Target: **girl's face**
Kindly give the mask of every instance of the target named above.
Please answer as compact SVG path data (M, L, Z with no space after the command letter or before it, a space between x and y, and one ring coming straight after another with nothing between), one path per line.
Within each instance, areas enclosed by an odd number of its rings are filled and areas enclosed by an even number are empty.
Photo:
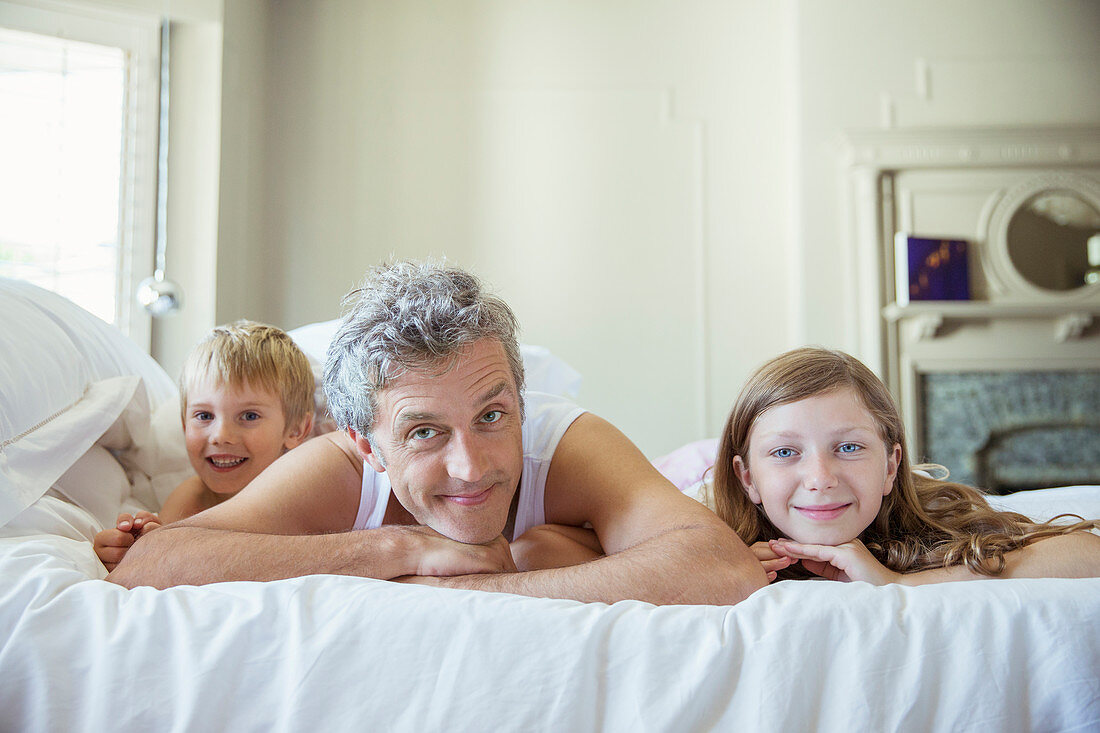
M734 467L751 501L761 505L769 520L790 540L811 544L838 545L855 539L874 521L883 499L891 491L901 456L901 447L897 443L887 450L872 416L852 388L844 388L770 408L758 416L749 434L747 456L735 456Z

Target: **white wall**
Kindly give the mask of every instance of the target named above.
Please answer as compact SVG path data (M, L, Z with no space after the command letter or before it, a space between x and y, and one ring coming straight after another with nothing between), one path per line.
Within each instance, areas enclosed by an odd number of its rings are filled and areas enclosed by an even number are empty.
M267 74L264 241L254 265L263 276L263 318L287 327L336 316L339 298L373 264L387 257L443 256L482 274L517 309L526 342L545 345L584 374L583 404L619 425L651 455L716 432L743 375L755 363L787 345L790 199L785 141L790 135L784 88L788 73L784 15L765 3L665 2L551 2L403 3L338 0L321 3L294 2L271 5ZM745 332L765 302L775 323ZM245 270L244 281L261 282Z
M621 426L650 456L717 432L740 384L752 367L781 350L809 341L858 350L838 149L843 130L880 126L1099 122L1098 7L1088 0L891 0L730 1L678 0L490 0L440 3L345 0L244 0L226 7L217 319L251 316L289 327L336 316L339 298L370 265L388 256L443 255L482 274L514 305L525 327L523 340L548 346L586 375L581 402Z
M1100 4L1091 0L970 0L961 3L948 0L818 0L797 3L798 100L797 123L799 210L800 288L800 328L794 338L860 352L853 296L855 284L838 151L844 130L891 126L899 128L1007 125L1100 124Z

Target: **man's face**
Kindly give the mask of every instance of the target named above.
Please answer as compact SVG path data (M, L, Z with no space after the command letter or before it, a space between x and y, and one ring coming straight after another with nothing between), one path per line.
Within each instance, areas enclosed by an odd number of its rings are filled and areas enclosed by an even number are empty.
M495 339L481 339L458 352L452 361L424 369L411 370L390 381L377 395L378 407L371 444L361 436L355 436L361 456L377 471L387 471L395 497L417 521L453 539L468 543L485 543L502 534L522 470L522 451L520 401L503 346Z

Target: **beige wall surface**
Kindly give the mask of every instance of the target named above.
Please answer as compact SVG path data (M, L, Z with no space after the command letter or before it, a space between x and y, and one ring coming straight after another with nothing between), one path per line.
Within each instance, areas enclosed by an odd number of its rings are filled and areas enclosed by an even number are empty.
M1082 0L889 1L497 0L440 3L345 0L239 0L225 8L219 227L216 320L249 316L289 328L337 316L339 297L373 264L387 257L444 256L483 275L513 304L524 326L523 341L546 346L585 375L580 402L618 425L651 456L717 432L741 382L753 367L779 351L808 342L858 350L840 147L845 129L890 126L1099 122L1100 4Z

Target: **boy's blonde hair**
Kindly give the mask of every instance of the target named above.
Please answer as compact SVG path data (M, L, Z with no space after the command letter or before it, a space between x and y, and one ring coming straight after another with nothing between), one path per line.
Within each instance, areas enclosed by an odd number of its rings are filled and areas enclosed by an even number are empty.
M747 467L750 432L758 416L770 408L845 388L852 389L872 416L889 453L895 443L901 446L901 457L892 491L885 496L876 518L859 538L884 566L901 573L964 564L970 571L987 576L999 575L1005 567L1004 554L1043 538L1100 526L1097 521L1083 521L1070 525L1034 522L1018 513L993 510L979 489L922 475L912 469L947 471L941 467L929 465L911 466L902 421L895 402L882 381L858 359L839 351L808 347L781 354L763 365L748 380L735 403L722 434L713 474L714 511L748 544L782 537L760 506L750 501L732 461L739 454ZM780 577L815 577L799 565L780 572Z
M254 388L265 390L280 397L287 427L296 425L314 412L314 376L308 359L287 333L277 327L246 320L240 320L233 323L215 327L194 347L184 364L180 375L181 417L185 418L189 390L202 379L213 377L222 385L237 387L247 384Z

